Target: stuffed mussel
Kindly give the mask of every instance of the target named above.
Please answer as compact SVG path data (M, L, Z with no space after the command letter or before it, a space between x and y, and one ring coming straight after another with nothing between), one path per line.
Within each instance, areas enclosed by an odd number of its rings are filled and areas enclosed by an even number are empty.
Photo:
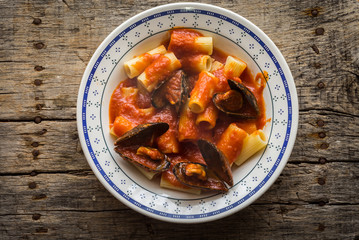
M204 190L212 190L216 191L227 192L228 190L227 186L221 181L212 177L208 176L207 166L199 163L185 162L181 162L174 165L173 172L179 182L189 187L198 188Z
M141 124L131 130L127 132L116 140L115 145L115 150L122 158L143 168L149 171L156 172L161 172L169 169L170 163L167 156L163 153L154 147L154 139L158 137L167 131L169 127L167 123L157 122L159 123L153 123Z
M181 70L177 70L179 71L174 72L170 78L163 82L153 91L151 99L152 105L156 108L161 108L168 104L174 105L177 112L179 112L179 110L184 103L187 98L188 94L188 82L186 74Z
M222 93L218 93L214 94L213 98L213 102L216 107L221 111L229 115L235 116L244 119L256 119L260 113L257 101L254 95L247 87L240 83L234 80L228 79L228 83L231 90Z
M205 190L209 190L225 192L229 190L226 184L231 187L233 185L233 181L232 172L228 161L221 151L212 143L202 139L198 141L198 146L203 157L207 165L199 163L185 162L181 162L175 165L173 169L173 172L177 180L183 184L190 187L199 188Z

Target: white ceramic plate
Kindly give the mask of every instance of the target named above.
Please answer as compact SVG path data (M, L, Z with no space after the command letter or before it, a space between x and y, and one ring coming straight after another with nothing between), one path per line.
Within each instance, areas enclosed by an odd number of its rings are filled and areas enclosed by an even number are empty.
M292 76L288 66L280 52L271 40L256 26L244 18L233 12L211 5L195 3L180 3L160 6L141 13L124 22L109 35L98 48L91 59L84 73L78 95L77 116L79 135L84 153L92 169L100 181L116 198L129 207L145 215L165 221L184 223L204 222L222 218L240 210L252 203L268 189L280 174L290 155L296 136L298 120L298 104L296 91ZM266 116L272 120L263 128L269 139L268 146L249 160L239 168L233 168L234 186L225 194L212 194L194 195L173 191L159 187L159 181L149 181L130 164L122 159L113 150L114 141L109 132L109 101L112 93L121 80L126 78L123 67L123 62L137 55L145 52L159 45L167 36L167 30L178 26L197 29L207 36L213 36L215 46L223 51L237 56L246 61L253 74L263 71L267 71L269 75L269 80L264 92L264 97L266 104Z

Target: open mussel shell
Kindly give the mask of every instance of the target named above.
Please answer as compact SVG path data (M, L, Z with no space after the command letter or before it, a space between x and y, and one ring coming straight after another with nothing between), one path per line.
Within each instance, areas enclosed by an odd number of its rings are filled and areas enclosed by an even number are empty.
M141 124L132 129L124 134L115 141L115 145L118 145L123 147L137 145L151 145L152 141L157 137L163 134L169 129L169 125L167 123L161 122L157 122L155 123L151 123Z
M172 74L170 78L163 82L158 86L156 88L153 92L151 98L152 105L156 108L161 108L168 104L174 105L177 112L179 112L180 107L182 106L187 98L188 94L188 82L186 74L182 70L178 70Z
M136 154L133 148L131 149L127 149L117 146L115 150L123 159L128 161L140 167L152 172L161 172L165 171L170 167L170 163L167 156L165 154L161 153L162 155L161 159L155 160L152 159L147 156L141 155Z
M217 108L226 113L239 113L243 105L243 99L242 95L239 91L235 90L231 90L222 93L218 93L214 94L213 98L213 102Z
M203 157L210 170L221 180L225 182L230 186L233 186L233 178L231 168L229 162L222 152L212 143L206 140L201 139L199 140L198 141L198 146Z
M189 187L202 189L205 190L210 190L223 192L227 192L229 190L228 189L225 184L221 181L220 180L209 177L208 178L204 180L199 178L195 176L190 176L186 175L186 168L188 164L194 164L201 168L206 169L206 166L202 164L198 163L186 162L181 162L176 164L173 168L173 172L177 180L182 184Z
M253 119L257 118L260 112L259 110L258 103L254 95L247 87L240 83L234 80L228 79L228 84L231 89L227 92L223 93L218 93L214 94L213 98L213 102L216 107L223 112L228 114L234 116L245 119ZM243 111L245 105L249 105L249 111Z

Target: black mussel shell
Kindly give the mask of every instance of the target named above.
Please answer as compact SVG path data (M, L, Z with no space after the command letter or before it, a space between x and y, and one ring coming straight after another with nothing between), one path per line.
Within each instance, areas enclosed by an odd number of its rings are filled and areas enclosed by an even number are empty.
M152 145L153 139L163 134L169 129L169 125L167 123L161 122L157 122L155 123L151 123L141 124L132 129L124 134L115 141L115 145L118 145L123 147L136 145L140 145L144 146L148 145Z
M184 104L187 98L188 94L188 82L186 74L182 70L178 70L172 74L170 78L163 82L158 86L156 88L153 92L151 98L152 105L156 108L161 108L168 104L174 105L178 113L180 108Z
M210 190L223 192L227 192L229 190L228 189L225 184L221 181L220 180L209 177L205 180L202 180L194 176L187 176L186 173L186 166L189 164L196 164L205 169L206 169L206 166L202 164L198 163L185 162L181 162L176 164L173 168L173 172L177 180L182 184L189 187L202 189L205 190Z
M247 87L240 83L236 81L229 79L227 81L231 89L234 90L240 91L245 98L254 110L257 115L259 115L259 109L257 101L255 96L254 95Z
M243 99L242 94L238 91L234 90L230 90L228 91L214 94L213 98L213 102L217 108L226 113L239 113L243 105Z
M225 182L230 186L233 186L233 178L231 168L229 162L222 152L212 143L206 140L202 139L198 140L198 146L204 159L207 164L209 169L221 180Z
M223 93L215 93L212 99L215 106L220 110L225 113L229 115L235 116L239 118L246 119L256 119L260 113L258 103L254 95L247 87L240 83L234 80L228 79L228 84L231 89L227 92ZM231 97L227 101L223 101L225 94ZM243 110L245 105L249 105L249 109ZM238 92L236 95L234 91Z

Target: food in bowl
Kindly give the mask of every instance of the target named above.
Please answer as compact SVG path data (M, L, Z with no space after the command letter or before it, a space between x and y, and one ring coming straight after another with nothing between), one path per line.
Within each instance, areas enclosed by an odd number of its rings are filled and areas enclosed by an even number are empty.
M124 63L124 69L128 77L119 84L112 94L109 110L111 134L116 137L115 150L123 159L132 163L150 180L156 177L161 177L160 187L198 194L202 191L213 191L226 192L233 184L231 167L234 163L239 166L251 156L267 145L267 138L262 130L267 122L263 92L266 85L266 72L259 73L254 77L244 61L238 56L230 55L221 51L219 46L214 45L212 37L206 36L195 30L182 28L171 29L169 39L161 45L138 56Z

